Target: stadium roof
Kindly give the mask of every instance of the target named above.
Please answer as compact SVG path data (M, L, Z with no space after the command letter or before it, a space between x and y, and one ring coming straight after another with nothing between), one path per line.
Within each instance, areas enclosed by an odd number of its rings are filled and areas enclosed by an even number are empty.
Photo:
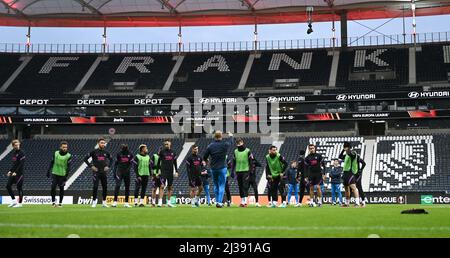
M370 0L248 0L0 0L0 26L29 26L56 27L143 27L182 26L240 25L257 23L262 24L305 22L307 18L305 9L309 6L314 7L313 20L316 22L333 20L333 12L339 13L343 10L347 10L349 20L388 18L401 17L406 7L405 16L411 16L411 0L374 1ZM450 14L450 1L416 1L417 16Z

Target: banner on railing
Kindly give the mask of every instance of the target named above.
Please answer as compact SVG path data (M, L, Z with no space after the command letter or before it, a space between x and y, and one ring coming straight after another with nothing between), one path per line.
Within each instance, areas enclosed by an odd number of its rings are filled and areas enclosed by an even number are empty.
M184 117L185 121L189 122L202 123L202 121L207 121L223 122L230 121L238 123L263 122L268 121L293 122L306 121L331 121L366 120L403 119L410 119L441 118L450 117L450 110L432 110L426 111L414 110L412 111L387 111L360 113L327 113L299 114L271 116L256 116L238 115L212 116ZM67 116L0 116L0 125L4 124L170 124L176 121L173 116L150 116L146 117L142 116L91 116L87 117Z
M185 97L194 104L237 103L241 99L247 103L257 102L261 100L265 100L270 103L300 103L331 102L338 103L371 101L394 100L409 100L444 99L450 99L450 90L440 90L438 91L413 91L391 92L369 93L352 93L334 94L312 95L299 95L288 93L286 95L258 96L253 98L229 97L205 97L199 98ZM170 105L175 98L159 98L90 98L86 99L66 98L41 98L37 99L29 98L4 98L0 99L0 106L38 106L42 107L51 106L77 106L81 107L96 106L143 106Z

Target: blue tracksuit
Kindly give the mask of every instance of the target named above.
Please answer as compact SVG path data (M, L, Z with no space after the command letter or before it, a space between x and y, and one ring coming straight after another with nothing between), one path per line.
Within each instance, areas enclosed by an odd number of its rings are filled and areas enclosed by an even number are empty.
M294 191L294 195L297 205L299 202L299 194L298 196L299 190L299 185L297 179L297 168L292 168L292 167L287 171L288 183L288 200L287 198L288 204L290 201L292 192Z
M202 182L202 183L206 197L207 203L208 205L211 204L210 192L209 183L209 177L211 177L211 172L209 168L208 171L208 175L204 176L201 176Z
M339 203L342 203L342 195L341 191L342 175L343 171L342 167L332 167L330 171L331 184L332 198L332 202L335 202L336 198L336 194L337 194L339 199Z
M226 158L232 142L232 136L227 140L214 140L207 148L204 157L205 162L210 158L210 163L211 171L213 179L215 196L217 204L223 205L223 198L225 190L227 167Z

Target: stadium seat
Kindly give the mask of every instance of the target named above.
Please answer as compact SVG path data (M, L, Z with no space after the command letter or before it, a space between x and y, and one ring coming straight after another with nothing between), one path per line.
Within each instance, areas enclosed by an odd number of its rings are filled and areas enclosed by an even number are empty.
M421 51L418 51L416 55L416 60L417 82L424 82L441 81L448 82L448 72L450 72L450 44L439 44L430 44L421 46Z
M92 64L96 60L96 55L73 55L37 54L32 56L31 60L12 83L7 90L8 93L15 94L17 96L28 96L53 97L58 96L62 97L66 93L73 91L83 78L88 71Z
M163 87L175 63L175 61L172 54L153 54L149 55L137 54L116 54L114 55L108 55L107 60L100 62L99 66L96 69L84 88L84 90L108 90L113 82L136 82L135 90L161 90Z
M262 51L260 58L255 58L252 67L247 83L246 87L251 88L267 88L273 87L274 80L279 79L299 79L299 86L324 86L328 85L331 68L332 56L328 54L327 50L304 50L300 51L296 50L287 50L285 51Z
M374 49L354 49L341 52L339 62L337 81L337 87L346 87L346 90L362 92L383 91L391 91L400 85L404 85L408 83L408 65L409 61L408 54L408 48L378 48Z
M442 145L448 146L448 139L439 135L422 135L418 136L389 136L377 137L377 150L374 159L373 169L371 172L370 191L415 191L419 190L434 191L438 191L447 190L440 187L437 181L438 173L448 174L448 168L443 164L436 163L436 156L435 149L439 149L440 155L449 155L442 152ZM435 145L435 141L440 143Z

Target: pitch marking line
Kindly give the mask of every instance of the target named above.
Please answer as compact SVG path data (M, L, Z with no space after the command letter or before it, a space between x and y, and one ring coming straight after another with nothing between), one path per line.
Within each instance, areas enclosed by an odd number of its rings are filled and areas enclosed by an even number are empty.
M134 229L191 229L214 230L253 230L257 231L266 230L275 230L298 231L324 230L345 231L377 230L402 231L450 231L450 227L443 226L439 227L410 227L388 226L332 226L306 226L302 227L276 226L221 226L199 225L123 225L104 225L86 224L82 225L74 224L28 224L6 223L0 223L0 228L32 228L55 229L109 229L113 230Z

